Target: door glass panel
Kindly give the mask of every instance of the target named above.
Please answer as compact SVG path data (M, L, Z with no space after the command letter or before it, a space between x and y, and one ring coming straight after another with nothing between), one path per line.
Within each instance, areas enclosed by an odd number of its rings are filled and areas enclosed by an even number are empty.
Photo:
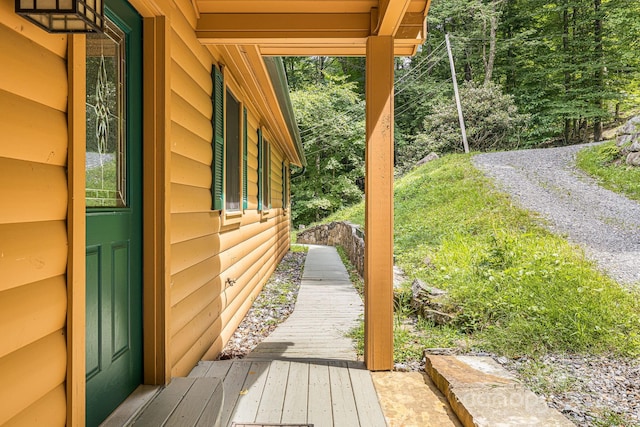
M86 76L87 91L86 96L87 131L86 168L86 207L127 207L126 149L125 96L125 34L108 20L104 34L95 34L91 33L87 35Z

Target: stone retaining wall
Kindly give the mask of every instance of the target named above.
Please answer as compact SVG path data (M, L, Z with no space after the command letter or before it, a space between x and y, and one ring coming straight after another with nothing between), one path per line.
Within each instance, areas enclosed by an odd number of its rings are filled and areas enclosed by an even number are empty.
M313 227L300 232L297 237L297 243L306 244L313 244L333 246L342 246L351 262L362 277L364 276L364 233L355 225L345 221L339 221Z

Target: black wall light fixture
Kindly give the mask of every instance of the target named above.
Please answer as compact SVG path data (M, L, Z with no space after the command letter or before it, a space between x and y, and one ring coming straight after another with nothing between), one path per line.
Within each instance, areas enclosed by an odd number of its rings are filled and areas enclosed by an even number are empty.
M53 33L74 33L103 32L105 23L104 12L104 0L16 0L15 7L16 13L20 15L39 26L48 32Z

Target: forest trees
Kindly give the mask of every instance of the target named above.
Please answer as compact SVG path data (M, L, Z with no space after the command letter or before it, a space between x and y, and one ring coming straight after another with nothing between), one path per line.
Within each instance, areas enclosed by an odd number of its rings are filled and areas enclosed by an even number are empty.
M473 149L507 149L545 144L569 144L601 139L604 126L640 110L640 0L433 0L428 17L428 39L415 58L396 58L395 111L395 161L398 172L406 170L433 148L442 152L461 149L461 138L454 106L452 81L443 36L450 33L458 78L463 94L462 104L467 120ZM362 197L364 134L364 58L283 58L309 163L306 174L292 182L294 201L293 215L295 223L310 223Z
M565 144L601 139L603 122L610 121L629 98L631 84L638 79L640 0L434 0L429 16L430 32L429 45L436 45L447 31L453 37L456 60L465 80L485 84L490 80L503 86L504 92L513 95L519 110L531 115L532 123L526 136L531 146L550 139Z
M344 77L327 74L313 84L307 83L292 91L291 96L293 102L307 160L307 167L303 176L292 180L292 218L295 224L308 224L319 220L341 208L360 201L363 195L365 126L364 119L364 102L357 90L357 84L353 82L346 82Z

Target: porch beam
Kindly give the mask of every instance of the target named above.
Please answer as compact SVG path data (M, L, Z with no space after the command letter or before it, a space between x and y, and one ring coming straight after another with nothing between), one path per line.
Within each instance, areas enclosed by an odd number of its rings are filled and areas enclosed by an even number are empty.
M365 185L365 231L366 235L365 252L365 362L368 369L374 371L393 369L393 150L394 38L390 36L372 36L367 39L366 62L366 145L365 154L366 162Z
M311 44L305 45L261 44L259 48L261 54L267 56L337 56L362 57L366 56L366 44L362 45L327 45ZM412 56L416 55L418 43L399 44L397 43L395 47L395 56Z
M375 33L380 36L395 36L403 20L411 2L411 0L380 0L379 5L379 12L378 25L374 32Z
M318 40L332 40L347 42L354 41L363 42L371 33L371 13L202 13L197 23L196 33L198 38L205 43L209 41L219 44L255 44L270 40L274 41L286 39Z

